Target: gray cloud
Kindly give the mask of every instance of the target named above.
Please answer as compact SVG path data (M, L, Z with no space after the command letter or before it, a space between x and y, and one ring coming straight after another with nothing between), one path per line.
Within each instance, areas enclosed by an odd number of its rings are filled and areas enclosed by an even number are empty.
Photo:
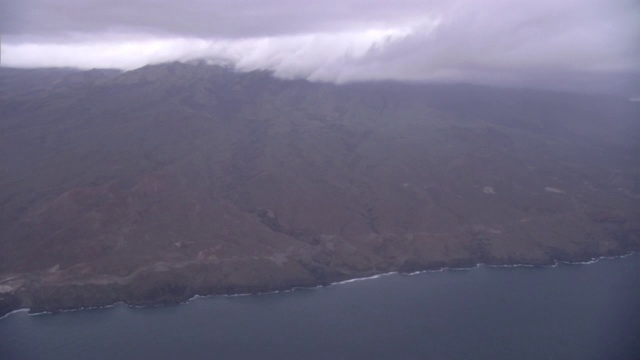
M100 32L122 30L196 37L256 37L299 34L303 33L360 29L405 21L435 8L439 2L428 2L415 0L392 2L385 0L306 1L290 0L274 0L270 1L250 0L193 0L181 2L166 0L114 0L110 1L84 0L5 0L6 17L2 22L2 33L8 35L35 35L62 38L69 32Z
M327 0L322 2L238 0L194 0L179 4L166 0L137 0L101 2L84 0L4 0L2 14L3 64L13 66L60 66L132 68L150 63L201 58L235 64L240 70L269 69L279 76L338 82L377 79L389 79L415 81L452 81L568 88L640 87L640 3L633 0L542 0L532 1L476 0L441 1Z

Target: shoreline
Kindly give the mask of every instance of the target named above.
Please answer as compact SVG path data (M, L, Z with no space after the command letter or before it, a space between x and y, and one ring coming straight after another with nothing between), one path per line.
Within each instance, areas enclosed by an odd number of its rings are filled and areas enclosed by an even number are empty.
M224 297L233 297L266 295L291 292L302 290L308 290L333 286L343 285L355 282L370 280L392 275L413 276L428 273L432 273L450 271L469 271L483 267L492 268L516 268L520 267L533 268L555 268L562 264L567 265L589 265L594 264L602 260L616 260L636 255L640 255L639 251L632 251L621 255L609 256L605 255L591 258L585 261L553 260L551 264L547 265L533 264L494 264L478 263L474 266L470 267L442 267L435 269L429 269L410 272L394 271L376 274L369 276L360 277L324 284L320 284L313 286L294 286L288 289L269 291L263 291L244 293L216 294L203 295L197 294L183 301L172 303L164 303L160 302L156 303L142 305L130 304L125 301L119 301L109 304L101 306L93 306L37 312L32 313L30 308L23 308L15 309L0 315L0 321L14 314L25 312L30 316L53 315L61 313L112 308L119 305L123 305L129 308L151 308L172 305L184 305L201 298Z

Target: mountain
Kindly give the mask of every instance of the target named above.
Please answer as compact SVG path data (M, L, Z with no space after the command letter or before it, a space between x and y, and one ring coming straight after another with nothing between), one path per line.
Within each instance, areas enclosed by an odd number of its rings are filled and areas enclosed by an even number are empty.
M414 84L379 82L339 85L277 79L267 72L238 73L227 68L199 63L150 65L133 71L49 69L31 70L0 68L0 313L23 307L38 311L105 305L120 301L139 305L182 301L195 295L270 291L321 284L390 271L412 271L477 264L549 264L556 260L579 261L640 251L640 103L612 95L581 94L454 84Z

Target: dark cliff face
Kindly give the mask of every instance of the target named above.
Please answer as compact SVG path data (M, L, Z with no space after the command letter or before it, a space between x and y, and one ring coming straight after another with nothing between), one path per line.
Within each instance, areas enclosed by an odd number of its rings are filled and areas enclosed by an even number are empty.
M0 69L0 125L0 283L4 293L19 294L24 304L55 298L60 286L99 287L108 300L181 299L197 293L277 289L386 271L472 263L546 263L556 258L569 260L626 252L640 249L640 104L616 97L457 85L374 83L339 85L279 80L264 72L238 73L214 65L174 63L146 67L128 72ZM81 305L102 303L89 297Z

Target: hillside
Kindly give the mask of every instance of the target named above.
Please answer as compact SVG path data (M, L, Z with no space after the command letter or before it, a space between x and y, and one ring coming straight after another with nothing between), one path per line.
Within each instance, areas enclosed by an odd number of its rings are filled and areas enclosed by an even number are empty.
M143 67L129 72L0 69L0 314L25 306L37 311L104 305L119 301L140 305L181 301L198 294L245 293L308 286L392 271L410 271L477 264L548 264L556 260L577 261L640 250L640 103L614 96L443 84L361 83L338 85L276 79L267 72L237 73L225 68L197 63L173 63Z

